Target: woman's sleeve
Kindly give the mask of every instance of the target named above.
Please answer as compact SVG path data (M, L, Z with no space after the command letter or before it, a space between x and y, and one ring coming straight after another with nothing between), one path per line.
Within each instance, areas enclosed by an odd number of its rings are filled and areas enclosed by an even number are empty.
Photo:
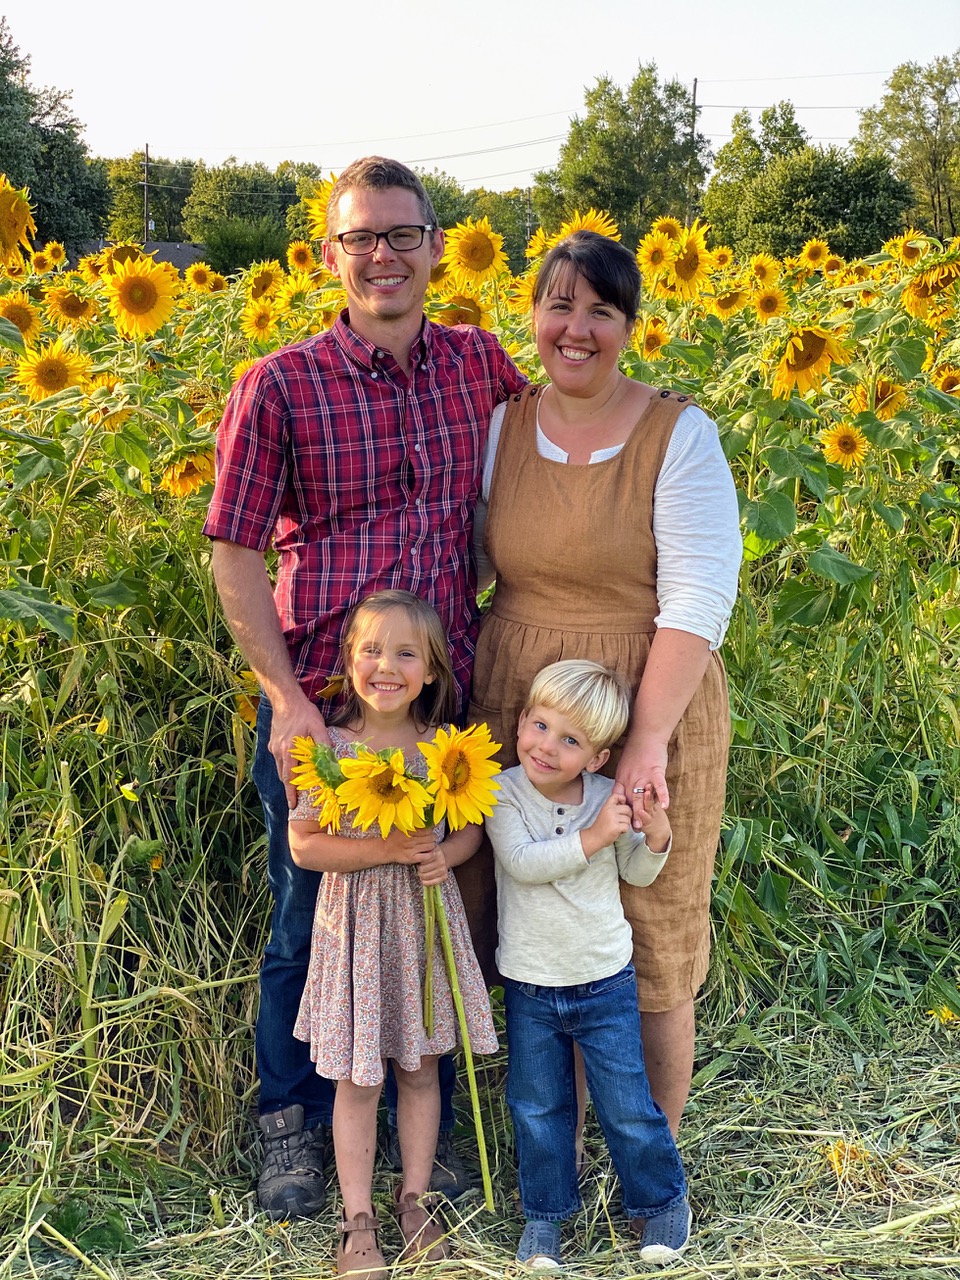
M657 549L657 591L660 610L655 625L690 632L707 640L711 649L717 649L723 640L737 592L742 550L737 499L734 483L720 444L717 427L697 406L690 406L679 416L655 487L653 528Z

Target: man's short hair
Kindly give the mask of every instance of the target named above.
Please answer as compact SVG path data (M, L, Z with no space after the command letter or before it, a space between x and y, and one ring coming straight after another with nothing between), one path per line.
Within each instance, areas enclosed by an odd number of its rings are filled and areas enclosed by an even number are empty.
M557 711L579 728L598 751L610 747L624 732L628 724L631 706L631 693L627 682L615 671L588 660L563 660L543 668L534 679L527 698L525 712L536 706Z
M331 191L327 206L327 218L328 238L338 230L337 221L340 196L353 189L376 190L399 188L411 191L415 194L419 202L423 223L437 228L437 217L430 198L420 178L408 167L397 161L380 156L368 156L352 162L339 176Z

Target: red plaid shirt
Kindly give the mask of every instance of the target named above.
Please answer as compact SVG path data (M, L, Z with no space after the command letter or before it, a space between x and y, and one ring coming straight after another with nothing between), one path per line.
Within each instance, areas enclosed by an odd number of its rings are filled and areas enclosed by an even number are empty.
M409 383L392 355L375 347L347 327L345 312L330 331L269 355L242 376L231 393L218 433L216 485L203 533L263 551L273 542L280 556L274 597L296 676L312 698L339 667L339 643L346 615L364 596L384 588L405 588L433 602L447 629L454 669L462 696L468 690L476 636L475 576L470 535L489 420L494 407L525 384L493 336L474 327L448 328L426 322L412 353L413 370Z

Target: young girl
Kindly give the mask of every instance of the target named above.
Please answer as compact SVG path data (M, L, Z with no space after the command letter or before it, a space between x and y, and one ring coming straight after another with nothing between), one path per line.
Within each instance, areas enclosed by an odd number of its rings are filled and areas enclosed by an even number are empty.
M294 1034L308 1042L318 1073L337 1082L332 1131L343 1207L337 1272L369 1280L386 1280L371 1195L379 1098L387 1059L393 1063L398 1089L397 1123L404 1177L395 1199L406 1259L437 1261L449 1252L426 1195L436 1150L440 1110L437 1059L458 1043L458 1026L438 940L434 955L434 1035L428 1040L423 1025L422 993L425 970L423 885L440 885L457 961L457 968L473 1051L487 1054L498 1048L486 990L473 950L460 895L449 869L467 860L479 846L481 829L472 825L445 837L443 825L405 836L394 828L384 840L376 823L362 833L345 817L338 835L321 828L308 794L302 794L289 825L291 854L297 866L324 872L316 907L309 972ZM346 699L328 724L337 756L355 755L357 742L375 751L400 748L408 768L426 777L426 762L416 745L456 715L455 685L443 625L433 608L410 593L391 589L366 598L350 616L343 642Z

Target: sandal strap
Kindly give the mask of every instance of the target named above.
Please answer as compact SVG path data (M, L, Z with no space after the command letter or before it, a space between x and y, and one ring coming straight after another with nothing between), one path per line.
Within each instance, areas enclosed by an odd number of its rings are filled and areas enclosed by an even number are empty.
M379 1232L379 1223L376 1215L371 1215L364 1213L359 1213L350 1219L342 1218L336 1227L340 1234L345 1236L355 1231L368 1231Z

